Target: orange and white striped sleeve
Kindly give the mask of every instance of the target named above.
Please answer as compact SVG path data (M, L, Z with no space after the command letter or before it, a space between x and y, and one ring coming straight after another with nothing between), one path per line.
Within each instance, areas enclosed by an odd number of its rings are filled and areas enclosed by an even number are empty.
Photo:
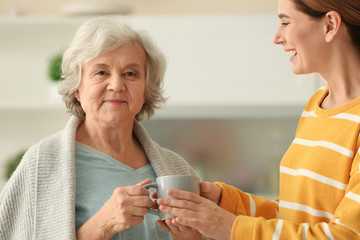
M222 187L222 198L220 206L228 211L238 215L238 216L232 227L232 234L231 239L235 240L240 239L247 239L251 240L264 239L282 240L295 239L305 239L309 240L328 239L332 240L339 239L360 239L360 152L358 150L351 166L349 181L347 185L344 197L336 209L335 213L330 221L326 222L320 222L312 224L308 223L297 224L286 220L276 218L277 208L276 201L271 201L245 193L240 190L222 183L215 183ZM324 199L324 201L331 201L331 199Z
M236 215L244 215L254 217L262 217L266 219L278 218L278 210L279 206L278 204L278 200L272 201L262 197L255 196L251 194L242 191L234 187L221 182L216 182L214 183L221 187L222 191L222 197L219 206L228 211Z

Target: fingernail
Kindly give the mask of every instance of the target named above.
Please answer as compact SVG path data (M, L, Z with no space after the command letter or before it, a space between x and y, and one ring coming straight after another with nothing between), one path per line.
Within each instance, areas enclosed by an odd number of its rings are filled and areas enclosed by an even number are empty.
M166 210L166 207L164 205L160 205L159 208L159 209L163 211L164 210Z

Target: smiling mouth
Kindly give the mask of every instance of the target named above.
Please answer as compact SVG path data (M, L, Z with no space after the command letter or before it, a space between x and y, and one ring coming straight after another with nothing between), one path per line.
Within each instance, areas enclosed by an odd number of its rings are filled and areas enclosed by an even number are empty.
M126 101L118 99L108 99L110 100L106 100L105 102L111 104L115 104L116 105L125 103Z
M297 51L295 50L289 50L291 51L287 51L287 56L288 54L290 58L294 57L297 53Z

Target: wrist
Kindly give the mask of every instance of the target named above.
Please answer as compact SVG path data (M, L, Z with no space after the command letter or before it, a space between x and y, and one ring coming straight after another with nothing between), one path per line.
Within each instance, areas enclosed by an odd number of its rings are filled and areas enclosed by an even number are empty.
M214 202L218 205L220 205L222 198L222 190L221 186L220 186L215 183L214 185L216 186L217 190L217 192L219 192L217 200Z
M220 190L220 192L219 197L217 203L217 205L220 205L222 197L222 190L219 186Z
M110 227L96 220L95 215L91 218L77 230L76 234L76 238L77 240L81 239L88 240L109 240L114 235L111 230Z

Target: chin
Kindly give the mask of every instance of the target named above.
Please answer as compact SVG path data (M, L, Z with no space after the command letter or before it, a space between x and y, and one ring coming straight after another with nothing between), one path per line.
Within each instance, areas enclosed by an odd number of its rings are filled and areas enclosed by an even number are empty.
M299 67L297 67L293 65L292 70L292 72L296 75L300 75L314 73L311 71L306 71L306 69Z
M104 122L111 126L115 126L124 121L124 119L118 116L108 116L102 120L104 121Z
M292 71L295 75L299 75L304 74L303 72L298 70L299 69L294 69L293 67Z

